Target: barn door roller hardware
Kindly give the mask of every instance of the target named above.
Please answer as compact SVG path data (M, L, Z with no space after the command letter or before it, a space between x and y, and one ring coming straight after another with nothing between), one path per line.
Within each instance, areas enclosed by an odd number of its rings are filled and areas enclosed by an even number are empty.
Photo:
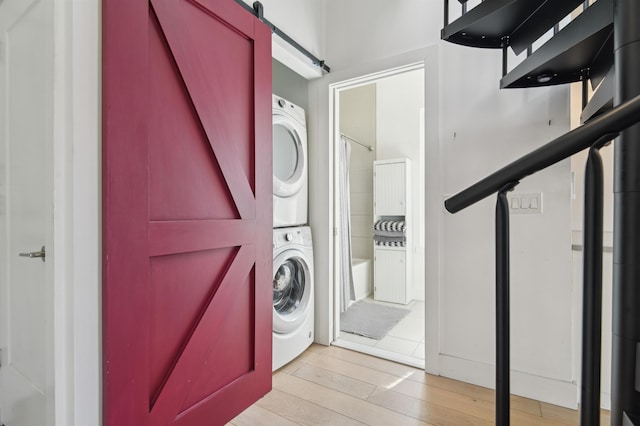
M248 5L241 0L236 0L239 4L254 15L271 29L272 33L278 36L297 50L312 61L312 63L328 73L330 72L330 68L324 61L319 59L314 55L281 30L264 17L264 6L258 1L254 2L252 7Z

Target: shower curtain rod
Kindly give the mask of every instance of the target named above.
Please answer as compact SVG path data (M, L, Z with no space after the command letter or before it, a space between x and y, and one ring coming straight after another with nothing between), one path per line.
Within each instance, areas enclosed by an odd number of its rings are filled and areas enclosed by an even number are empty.
M374 151L374 149L372 146L368 145L365 144L353 138L342 133L339 134L346 139L351 141L366 148L370 151Z
M326 64L324 60L321 60L314 55L281 30L264 17L264 6L259 1L255 1L252 6L247 5L243 0L236 0L236 2L259 19L271 29L272 33L277 35L290 45L312 61L314 65L319 67L324 71L328 73L330 72L330 67Z

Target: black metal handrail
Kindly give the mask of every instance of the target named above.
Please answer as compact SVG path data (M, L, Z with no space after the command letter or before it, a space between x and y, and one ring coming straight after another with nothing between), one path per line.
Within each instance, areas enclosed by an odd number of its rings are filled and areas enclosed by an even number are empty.
M612 110L593 119L581 126L561 136L506 166L446 200L445 207L450 213L455 213L497 192L509 183L519 181L525 177L544 169L577 153L590 147L603 138L607 140L613 139L622 131L635 124L640 122L640 94L630 100L621 104Z

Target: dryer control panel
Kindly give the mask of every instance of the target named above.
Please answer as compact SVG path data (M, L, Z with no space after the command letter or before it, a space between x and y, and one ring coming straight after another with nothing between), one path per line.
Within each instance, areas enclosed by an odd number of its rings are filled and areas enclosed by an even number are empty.
M273 111L279 111L284 112L299 122L304 126L306 124L305 111L303 108L284 99L274 94L272 96L272 105Z
M274 249L287 245L297 245L310 247L312 244L311 232L310 227L306 226L301 227L279 228L274 229L273 236L273 245Z

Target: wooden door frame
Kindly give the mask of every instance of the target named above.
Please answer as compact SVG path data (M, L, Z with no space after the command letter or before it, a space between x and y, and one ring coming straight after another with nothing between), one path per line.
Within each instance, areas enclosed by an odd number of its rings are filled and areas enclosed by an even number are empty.
M441 153L439 133L438 46L431 46L360 65L326 75L321 79L311 81L309 91L309 115L316 118L317 123L328 122L328 126L309 126L309 156L314 159L313 164L329 165L318 169L310 168L310 213L310 225L314 228L315 264L326 265L326 268L316 268L316 281L329 283L324 289L316 285L316 314L315 337L317 342L330 345L335 337L335 296L336 282L334 276L334 226L334 196L334 161L336 138L340 138L335 129L335 96L332 85L422 62L429 77L425 79L425 125L426 187L425 208L427 239L425 249L426 284L425 305L426 340L425 371L438 375L441 369L439 296L440 292L440 247L442 235L441 213L442 173Z
M333 148L333 173L330 177L333 201L332 217L336 231L333 237L332 246L333 266L333 295L332 312L333 316L332 343L347 348L394 361L411 365L417 368L425 369L425 364L421 365L410 357L391 351L383 350L339 339L340 332L340 258L342 248L340 242L340 203L339 166L340 118L340 97L342 92L381 81L385 79L420 70L425 73L425 88L426 86L426 60L422 60L398 65L389 68L370 71L357 76L339 80L328 85L328 89L331 100L329 104L329 115L332 119L330 127L330 144ZM427 286L425 274L424 296L426 301ZM419 219L413 219L414 223ZM426 233L426 229L422 230Z
M54 213L53 221L54 245L51 251L51 258L54 263L53 294L55 424L70 425L101 424L101 360L100 255L101 251L100 208L100 45L101 30L100 17L101 0L52 0L54 17L54 121L53 125Z

